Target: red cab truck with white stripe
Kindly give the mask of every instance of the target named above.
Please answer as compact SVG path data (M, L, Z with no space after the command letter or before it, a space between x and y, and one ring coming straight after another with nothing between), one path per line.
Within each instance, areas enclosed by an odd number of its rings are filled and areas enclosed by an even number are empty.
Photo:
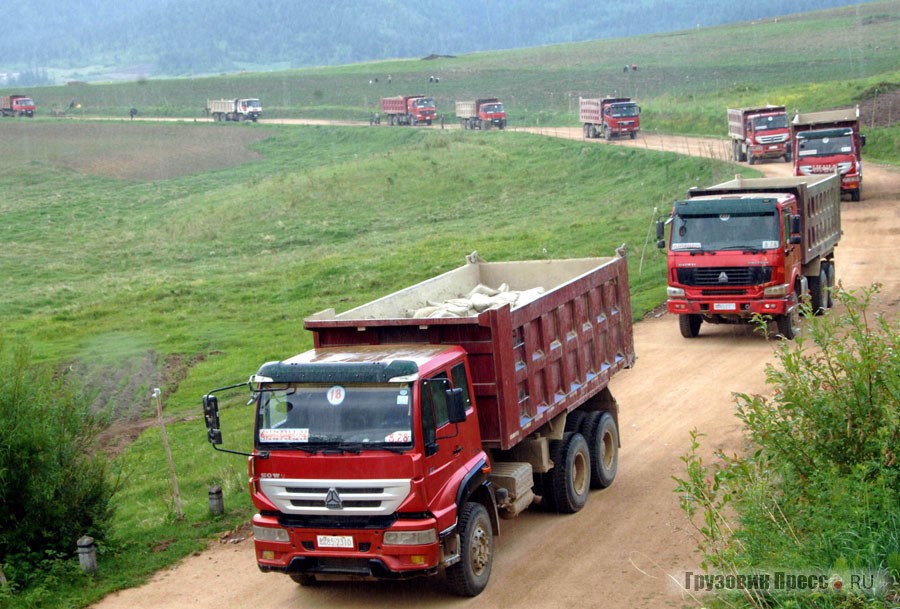
M663 249L667 246L668 313L678 316L681 334L687 338L697 337L702 323L752 323L756 315L775 320L779 333L792 340L799 332L800 304L808 293L813 312L819 313L832 305L830 290L835 280L835 249L841 237L840 202L840 176L827 176L772 178L740 178L704 189L692 189L687 199L675 202L670 218L657 224L658 246ZM667 242L665 225L670 225Z
M788 115L784 106L767 105L758 107L727 109L728 129L729 135L732 140L733 157L736 162L747 162L752 165L761 159L781 158L788 163L791 158L791 133Z
M0 115L5 116L24 117L33 118L36 108L34 101L31 98L24 95L9 95L5 96L0 96Z
M608 387L611 377L635 362L626 259L620 257L488 263L470 256L468 264L340 314L330 309L306 318L305 327L313 333L314 349L286 359L263 364L247 383L214 390L202 398L209 439L218 450L222 440L217 392L249 385L255 420L253 450L249 455L250 492L258 512L252 519L258 566L263 571L285 573L303 586L334 578L399 579L445 573L450 592L463 596L477 596L488 583L501 519L514 517L534 503L555 512L573 513L585 506L590 489L608 487L615 477L618 455L618 406ZM503 285L518 290L538 290L544 293L514 307L508 303L463 316L410 317L408 312L425 302L452 299L477 286ZM243 407L247 398L232 401L234 409Z
M794 153L794 176L813 176L838 172L841 176L841 191L850 195L853 201L860 201L863 183L861 150L867 140L860 132L860 122L859 107L854 108L804 113L796 113L791 124Z

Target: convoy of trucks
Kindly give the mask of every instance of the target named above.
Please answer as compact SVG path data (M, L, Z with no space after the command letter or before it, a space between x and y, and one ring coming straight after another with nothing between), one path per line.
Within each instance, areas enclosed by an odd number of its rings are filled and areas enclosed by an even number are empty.
M208 100L206 109L207 113L216 121L233 121L238 122L248 120L255 122L262 116L262 106L260 100L256 98L245 98L243 99L230 99Z
M607 98L579 98L579 112L580 120L583 125L583 133L585 138L595 138L602 137L608 140L614 137L627 135L634 140L640 130L640 107L629 97Z
M26 117L33 118L36 108L34 101L29 97L22 95L8 95L6 96L0 96L0 113L3 117L10 116Z
M812 310L817 313L832 306L831 289L835 279L834 250L841 237L840 194L840 176L826 176L775 178L740 178L704 189L691 189L687 199L675 202L670 218L657 224L658 247L666 248L665 225L670 225L667 260L668 312L678 316L681 334L687 338L697 337L702 323L750 323L758 315L774 319L781 334L788 339L794 339L799 330L800 301L808 292Z
M288 359L263 364L247 383L212 390L202 398L209 440L217 450L222 442L217 392L249 385L255 410L254 448L249 457L250 490L257 513L252 520L259 569L286 573L302 585L334 577L399 579L444 572L450 591L461 596L477 596L489 582L500 518L512 518L536 502L545 509L568 514L582 509L591 489L609 486L616 475L619 443L618 406L608 387L611 377L635 362L626 257L488 263L472 254L465 265L338 315L332 308L307 318L304 326L313 333L314 349ZM410 317L409 311L428 303L455 300L460 294L499 290L489 286L505 286L532 294L523 301L479 308L461 316Z
M381 112L388 116L388 121L390 126L401 125L432 124L436 117L436 106L433 98L420 95L413 95L409 96L402 96L386 97L381 99Z
M463 129L488 129L495 127L503 130L506 126L506 113L502 102L496 98L486 98L470 101L456 101L455 106L456 115Z
M788 115L784 106L767 105L758 107L727 109L728 133L732 141L733 157L736 162L748 162L751 166L759 159L783 158L786 163L791 161L791 133Z
M852 201L861 200L862 184L862 168L861 149L865 144L865 136L860 133L859 106L854 108L795 114L791 124L794 152L794 176L812 176L839 172L841 176L841 191L850 194Z

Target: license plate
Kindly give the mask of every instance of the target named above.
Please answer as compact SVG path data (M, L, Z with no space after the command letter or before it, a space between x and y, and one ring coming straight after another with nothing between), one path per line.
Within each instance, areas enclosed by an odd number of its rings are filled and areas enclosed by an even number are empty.
M319 535L317 538L317 545L321 548L354 548L353 537L351 536L333 536Z
M717 311L736 311L736 303L714 303L713 309Z

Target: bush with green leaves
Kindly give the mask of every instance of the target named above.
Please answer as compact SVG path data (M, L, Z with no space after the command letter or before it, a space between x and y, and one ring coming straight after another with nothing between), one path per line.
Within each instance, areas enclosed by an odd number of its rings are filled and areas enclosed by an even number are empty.
M112 512L111 499L115 488L108 471L106 457L94 449L101 421L90 411L90 402L72 382L46 368L32 363L28 349L23 346L12 347L0 339L0 506L0 566L13 591L31 586L59 568L58 563L74 559L77 540L85 534L101 540Z
M675 477L682 507L694 526L706 570L732 574L775 569L810 569L839 576L842 572L863 571L888 575L900 583L900 407L900 338L897 321L873 312L873 301L879 289L875 286L859 293L835 291L836 313L817 318L807 314L808 334L795 342L783 341L777 348L775 364L767 366L767 382L775 392L770 396L738 394L736 412L752 445L750 455L717 455L718 461L711 466L703 462L698 432L693 432L691 450L682 458L686 467L685 478ZM851 607L862 600L850 594L827 594L802 598L802 607ZM865 606L882 607L900 600L900 589L884 576L885 584ZM747 606L790 606L799 599L764 599L751 590L741 593Z

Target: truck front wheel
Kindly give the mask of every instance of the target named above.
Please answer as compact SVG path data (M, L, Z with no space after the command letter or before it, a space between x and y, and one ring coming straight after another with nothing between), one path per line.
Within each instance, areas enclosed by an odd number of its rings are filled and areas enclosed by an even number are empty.
M694 338L698 336L702 321L702 317L698 314L682 314L678 316L679 318L679 328L682 336L686 338Z
M800 323L799 303L796 292L792 296L792 300L790 304L790 311L784 315L778 317L776 321L779 333L787 340L794 340L799 333L800 329L799 327Z
M311 586L316 585L317 581L316 576L312 574L308 573L289 573L290 578L296 583L302 586Z
M481 593L487 585L491 573L493 553L493 533L490 518L484 506L479 503L469 502L464 504L458 520L458 525L460 540L460 561L446 569L446 576L448 587L453 594L466 597L474 597Z
M827 287L828 283L827 269L822 264L818 276L808 278L808 285L810 296L810 303L812 311L814 315L822 315L827 307L828 297Z
M591 481L590 454L587 442L582 434L575 432L566 432L561 440L551 442L550 455L555 467L550 472L550 489L554 506L557 511L564 513L575 513L582 509L587 502Z

